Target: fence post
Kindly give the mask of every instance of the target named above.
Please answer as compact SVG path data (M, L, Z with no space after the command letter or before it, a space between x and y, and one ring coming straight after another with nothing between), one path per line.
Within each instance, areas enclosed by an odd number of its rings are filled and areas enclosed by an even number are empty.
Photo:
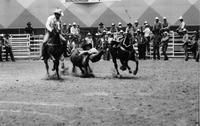
M175 57L175 48L174 50L175 45L174 47L175 42L175 38L174 31L172 31L172 37L173 49L173 57Z

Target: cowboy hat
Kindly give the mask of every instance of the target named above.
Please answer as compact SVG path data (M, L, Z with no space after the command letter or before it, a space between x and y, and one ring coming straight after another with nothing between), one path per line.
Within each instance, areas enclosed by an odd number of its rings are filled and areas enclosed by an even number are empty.
M101 21L99 24L100 25L104 25Z
M112 23L112 26L116 25L114 24L116 23Z
M157 17L155 17L155 20L159 20L159 18Z
M54 14L58 14L62 16L64 16L64 14L61 9L57 8L53 11Z
M132 24L130 23L126 24L129 26L132 26Z
M144 24L147 24L149 22L145 21L144 20Z
M180 15L179 20L182 20L184 18L181 16Z
M73 25L76 25L76 22L73 22Z
M163 17L163 19L168 19L165 17Z
M91 36L91 35L90 31L88 34L87 32L87 36Z
M119 21L118 25L122 25L121 21L120 23Z
M63 26L67 26L67 24L65 23L63 23Z
M135 23L138 23L138 20L135 20Z
M27 25L31 25L31 22L28 22Z
M110 35L112 33L109 31L108 30L107 35Z
M122 33L125 31L121 30L118 32Z

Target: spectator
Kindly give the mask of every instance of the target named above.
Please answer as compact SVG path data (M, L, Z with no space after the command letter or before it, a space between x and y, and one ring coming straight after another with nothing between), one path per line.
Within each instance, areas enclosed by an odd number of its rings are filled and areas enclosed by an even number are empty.
M72 25L70 23L67 28L68 31L66 32L71 33L71 29Z
M141 31L141 28L139 24L138 20L135 20L134 25L134 30L137 34L137 30L140 29Z
M98 33L103 34L104 29L106 32L107 30L107 29L102 22L99 24L98 30L97 28L97 32L100 32Z
M189 58L188 49L190 43L189 36L187 30L188 29L184 29L182 30L184 37L183 35L183 40L182 40L184 44L183 45L184 50L185 52L185 61L188 61Z
M120 31L122 30L123 31L122 23L120 21L118 24L117 30Z
M153 32L155 36L155 38L153 44L153 59L156 60L156 56L157 54L157 59L160 60L160 54L159 50L161 39L161 32L160 34L161 26L161 21L160 23L158 16L157 18L156 16L155 21L153 28Z
M169 25L166 17L163 17L163 21L162 25L161 32L162 33L166 31L169 33Z
M31 36L34 35L34 30L31 25L31 22L28 22L27 25L26 29L25 27L25 32L26 34L30 34Z
M186 29L186 25L184 21L182 16L180 16L179 19L180 23L178 28L176 29L178 30L176 30L179 35L184 35L184 32L186 32L182 30Z
M169 39L169 34L166 30L163 34L161 41L162 45L162 51L164 56L164 60L168 60L167 51Z
M146 40L146 49L148 54L150 54L150 34L152 33L150 29L150 26L147 24L146 23L143 33L144 31L144 36Z
M62 29L62 33L64 36L68 34L67 24L65 23L64 22Z
M112 25L110 29L111 34L113 34L117 32L118 32L117 27L116 29L115 23L112 23Z
M137 38L136 36L137 39L138 47L139 59L144 59L145 61L146 57L146 43L145 45L146 40L144 36L144 33L139 30L141 29L138 29L137 32Z
M13 62L15 62L15 59L13 55L11 42L9 38L9 34L5 34L4 37L4 44L6 52L6 61L8 61L8 54L10 54L10 57Z

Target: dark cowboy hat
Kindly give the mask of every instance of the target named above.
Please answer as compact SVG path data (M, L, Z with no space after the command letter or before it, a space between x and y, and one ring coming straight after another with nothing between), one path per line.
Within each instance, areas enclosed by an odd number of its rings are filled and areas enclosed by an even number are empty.
M129 26L132 26L132 24L130 23L126 24Z
M28 22L27 25L31 25L31 22Z
M104 25L101 21L99 24L100 25Z

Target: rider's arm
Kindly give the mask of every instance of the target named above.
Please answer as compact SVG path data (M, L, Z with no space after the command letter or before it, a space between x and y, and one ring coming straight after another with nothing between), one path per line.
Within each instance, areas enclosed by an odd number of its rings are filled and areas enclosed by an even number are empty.
M51 16L49 17L48 18L46 23L46 27L48 31L52 32L53 28L52 30L51 24L52 18Z

